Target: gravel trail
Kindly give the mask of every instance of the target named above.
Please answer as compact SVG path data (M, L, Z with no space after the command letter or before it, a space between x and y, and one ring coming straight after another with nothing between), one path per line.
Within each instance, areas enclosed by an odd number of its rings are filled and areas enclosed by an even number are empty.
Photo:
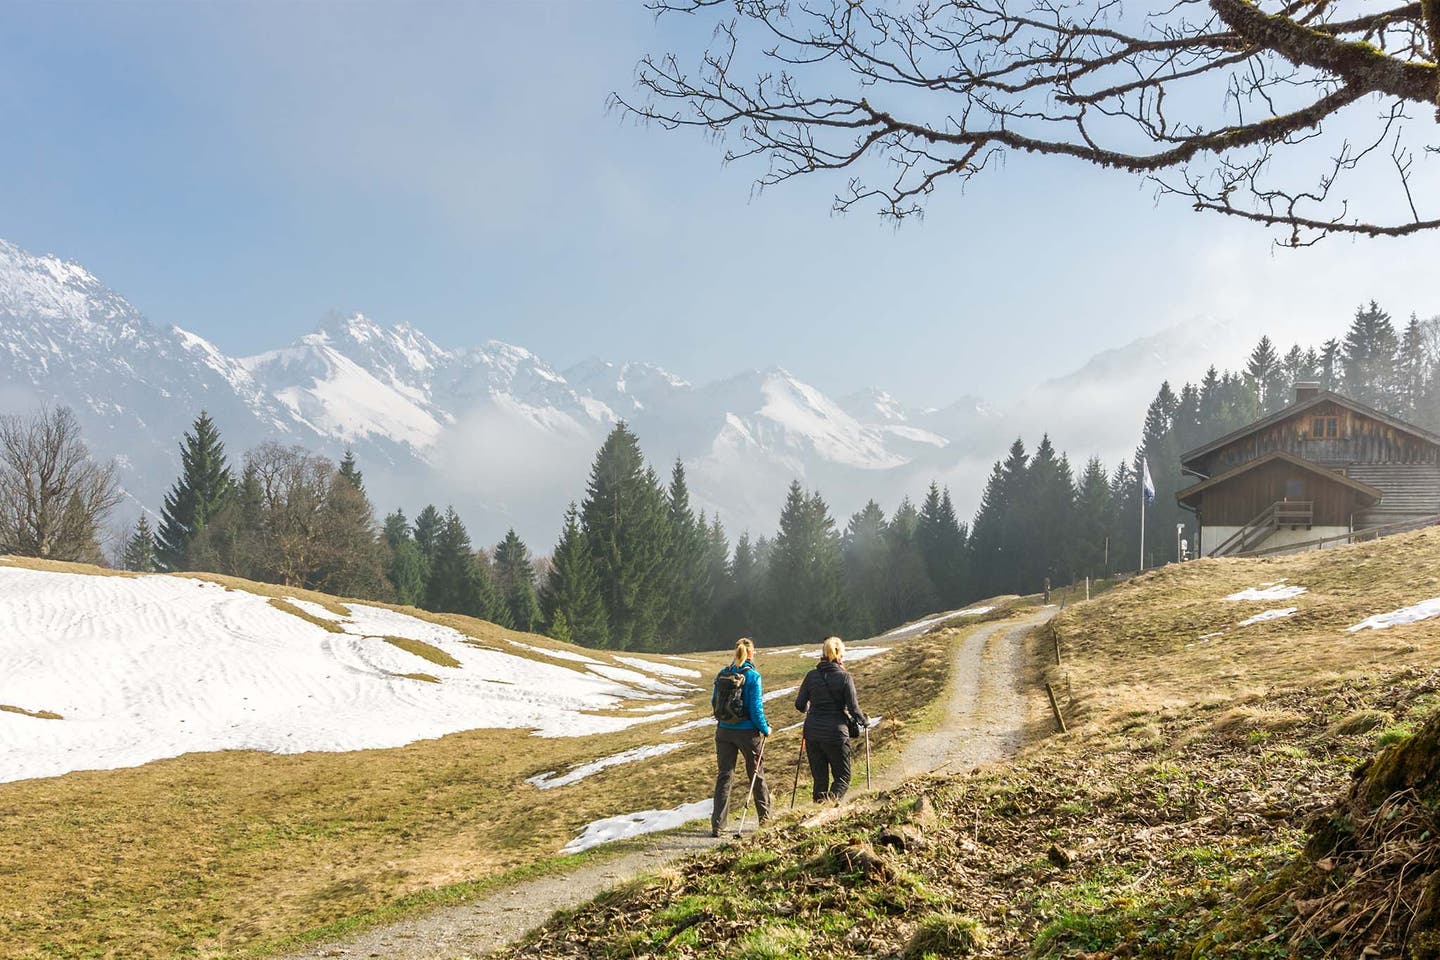
M287 956L284 960L370 960L471 960L513 941L547 920L554 911L576 906L629 879L653 872L680 858L723 842L710 839L707 830L698 826L655 836L644 848L580 868L570 873L528 881L478 900L414 917ZM1055 608L1045 608L1023 621L989 624L972 632L956 651L952 669L946 718L938 727L916 737L876 781L883 788L907 777L938 770L961 771L1013 755L1022 745L1029 713L1024 690L1024 647L1027 634L1055 614ZM857 765L857 782L863 783L863 766Z

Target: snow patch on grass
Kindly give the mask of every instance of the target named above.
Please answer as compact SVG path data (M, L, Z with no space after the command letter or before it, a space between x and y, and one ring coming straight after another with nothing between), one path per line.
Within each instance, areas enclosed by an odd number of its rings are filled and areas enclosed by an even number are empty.
M713 809L713 799L706 799L665 810L647 810L596 820L587 825L579 836L566 845L561 851L567 854L578 853L602 844L677 827L696 820L709 819Z
M542 790L548 790L573 784L605 769L663 755L690 746L690 742L675 742L634 748L575 767L563 774L552 771L528 778L526 782Z
M865 646L858 646L846 648L845 661L849 662L856 661L891 652L891 647ZM821 656L819 649L810 651L802 651L798 656L817 659Z
M1269 621L1286 618L1298 611L1297 607L1284 608L1267 610L1240 622L1236 627L1243 627Z
M1224 599L1231 602L1285 600L1307 593L1307 588L1300 586L1286 585L1276 582L1269 584L1265 584L1258 588L1251 588L1228 595Z
M615 661L644 671L674 678L699 678L703 675L697 670L666 663L660 663L635 657L614 656Z
M1413 605L1386 613L1372 616L1348 628L1346 632L1352 633L1368 629L1386 629L1394 626L1410 624L1440 616L1440 598L1433 598Z

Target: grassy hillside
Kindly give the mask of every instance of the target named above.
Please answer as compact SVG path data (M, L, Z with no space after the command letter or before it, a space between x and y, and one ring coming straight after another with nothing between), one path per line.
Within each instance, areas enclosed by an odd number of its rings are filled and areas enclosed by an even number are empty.
M729 656L715 653L661 662L698 670L702 678L681 704L687 715L602 734L539 739L522 729L474 729L391 749L285 755L241 750L189 754L125 769L87 771L0 784L0 955L7 957L152 957L261 955L302 937L328 937L351 926L466 898L527 872L559 870L610 849L559 857L558 850L591 820L642 809L671 807L707 796L714 772L709 729L664 735L663 730L708 713L708 678ZM895 719L875 737L878 762L943 688L948 651L958 630L892 642L890 653L857 663L855 673L868 709ZM466 618L390 608L461 631L472 643L580 671L586 664L553 655L585 656L617 668L627 667L607 653L571 647ZM269 598L274 608L333 632L351 609L343 599L242 581L206 577L226 588ZM662 741L688 744L672 753L600 771L572 785L541 791L524 780ZM769 691L793 685L813 662L788 649L759 655ZM441 650L397 644L433 675L455 669ZM9 558L6 565L78 575L110 575L108 571ZM798 719L783 696L768 706L777 729ZM784 756L796 747L793 732L777 736L772 747ZM418 697L432 685L417 682Z
M1440 597L1440 532L1431 532L1289 559L1201 561L1148 574L1060 615L1041 650L1073 727L1030 748L1014 764L978 773L916 780L834 817L798 819L626 888L557 920L511 954L517 957L726 957L730 958L1020 956L1057 957L1436 957L1440 916L1440 747L1440 618L1375 630L1348 630L1372 616ZM1224 599L1266 583L1272 599ZM1293 608L1294 613L1239 625L1267 611Z

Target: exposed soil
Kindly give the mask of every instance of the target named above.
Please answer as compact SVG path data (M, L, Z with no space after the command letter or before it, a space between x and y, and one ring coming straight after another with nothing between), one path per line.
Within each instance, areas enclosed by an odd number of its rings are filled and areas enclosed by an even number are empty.
M384 958L388 960L421 960L480 957L517 939L546 921L555 911L577 906L628 880L654 872L682 857L724 843L710 838L706 828L689 828L654 836L643 847L569 873L527 881L478 900L359 933L353 937L289 955L287 960L321 960L325 958ZM1009 757L1022 746L1031 709L1024 691L1026 637L1055 613L1054 608L1045 608L1024 620L987 624L973 631L958 648L953 659L945 715L937 727L915 737L875 781L876 787L890 786L907 777L934 771L962 771ZM863 767L857 766L856 784L863 784Z

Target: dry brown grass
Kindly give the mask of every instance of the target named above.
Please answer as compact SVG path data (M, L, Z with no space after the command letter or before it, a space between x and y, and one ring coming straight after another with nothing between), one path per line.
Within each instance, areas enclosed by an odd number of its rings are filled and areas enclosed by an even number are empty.
M703 674L684 718L645 722L616 734L544 740L518 730L474 730L387 750L289 755L239 751L187 755L130 769L85 772L0 786L0 956L19 958L226 956L256 953L318 926L352 921L418 893L483 879L545 861L592 819L637 809L673 806L707 795L713 780L713 752L706 728L669 736L662 729L708 712L708 676L730 659L721 651L682 664ZM944 689L950 649L965 630L951 629L897 645L894 653L858 662L854 668L863 706L889 720L873 738L876 768L882 767L914 717ZM524 779L642 745L678 739L692 745L655 759L605 770L571 786L539 792ZM507 638L553 650L579 649L468 618L393 608L458 629L484 646L524 656ZM324 626L287 601L291 597L317 602L340 617L350 614L343 601L306 591L205 575L225 587L267 596L281 609ZM815 661L795 654L759 651L767 691L792 686ZM771 740L771 770L778 783L792 774L798 730ZM766 704L776 730L799 720L788 697ZM113 571L34 561L10 561L34 569L114 575ZM558 659L555 664L583 670L584 665Z
M1073 605L1054 621L1065 665L1046 669L1048 677L1074 693L1068 712L1073 722L1103 723L1130 713L1149 714L1199 702L1230 704L1266 693L1413 663L1433 664L1440 655L1440 619L1387 629L1347 633L1345 629L1372 615L1404 607L1440 595L1440 530L1432 529L1376 542L1288 557L1256 559L1206 559L1149 572L1115 588L1101 599ZM1289 600L1229 602L1224 596L1282 578L1308 592ZM1287 618L1237 628L1237 623L1264 610L1294 606L1299 611Z
M410 638L389 636L381 638L398 648L439 666L451 668L459 668L462 664L449 654L427 642Z
M22 715L37 719L54 720L62 720L63 716L52 711L42 710L37 711L9 704L0 704L0 711Z

